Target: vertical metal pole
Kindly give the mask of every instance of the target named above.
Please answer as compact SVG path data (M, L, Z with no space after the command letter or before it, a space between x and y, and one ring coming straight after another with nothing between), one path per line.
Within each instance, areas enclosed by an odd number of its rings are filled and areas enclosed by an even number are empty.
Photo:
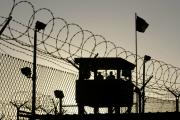
M21 108L17 107L17 120L19 120L19 115L20 109Z
M59 106L59 107L60 115L64 114L62 112L62 98L59 98L59 103L60 101Z
M141 106L141 101L142 103L141 98L142 98L141 91L139 93L139 112L140 114L142 109Z
M176 112L179 112L179 96L176 96Z
M145 111L145 59L143 62L143 84L142 97L142 113L146 112Z
M136 21L137 15L135 12L135 48L136 56L135 60L136 68L136 86L138 86L138 76L137 71L138 73L137 64L137 34ZM138 95L136 92L136 113L138 113Z
M34 34L34 46L33 61L33 70L32 83L33 81L32 86L32 120L35 120L35 116L36 102L36 53L37 39L37 29L35 29Z

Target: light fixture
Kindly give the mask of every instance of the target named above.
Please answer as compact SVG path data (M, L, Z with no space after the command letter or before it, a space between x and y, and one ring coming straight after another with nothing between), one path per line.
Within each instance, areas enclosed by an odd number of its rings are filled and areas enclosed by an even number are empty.
M58 98L63 98L64 96L63 91L59 90L55 90L54 93L55 97Z
M144 62L146 62L150 60L152 58L150 56L146 55L144 57Z
M46 26L47 25L39 21L37 21L35 27L37 30L37 31L44 30Z
M27 77L27 78L31 78L31 68L27 67L23 67L25 68L21 68L21 73Z
M59 99L59 114L62 115L63 114L62 109L62 99L64 98L64 94L63 91L59 90L55 90L54 93L55 97Z

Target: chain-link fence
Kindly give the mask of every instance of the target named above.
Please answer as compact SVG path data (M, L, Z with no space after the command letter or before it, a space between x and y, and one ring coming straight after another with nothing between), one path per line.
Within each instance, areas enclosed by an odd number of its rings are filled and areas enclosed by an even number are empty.
M1 61L0 68L1 68L0 73L0 81L1 79L0 88L0 109L1 117L3 117L9 120L10 119L15 119L16 113L16 108L20 107L21 105L21 109L25 109L27 111L31 111L31 94L32 84L31 86L32 81L31 78L28 78L22 75L21 70L21 68L26 67L26 66L31 68L32 64L29 62L9 56L10 55L0 54ZM75 80L79 77L75 74L64 71L59 70L52 68L39 65L38 64L37 69L37 96L36 101L37 111L44 114L49 113L53 113L54 111L55 106L57 106L57 103L54 98L54 90L61 90L65 93L65 97L63 100L63 104L66 105L75 105ZM66 112L72 113L74 112L69 110Z
M1 61L0 68L1 68L0 73L0 81L1 79L0 88L0 109L1 119L8 120L12 119L16 119L16 113L18 108L24 111L31 112L31 96L32 82L31 78L26 78L28 77L23 76L20 69L24 67L32 67L32 63L4 54L0 54ZM58 103L54 97L54 90L62 90L66 96L63 100L63 106L70 105L76 105L75 98L75 81L79 76L76 74L40 65L37 65L37 85L36 112L40 114L54 114ZM171 112L175 111L175 98L171 94L167 92L168 93L158 97L156 93L152 93L150 98L147 94L145 111L148 112L167 112L165 111ZM77 114L77 107L63 107L65 114ZM93 108L86 107L86 113L93 113ZM107 109L101 109L100 112L107 112ZM133 106L133 112L135 112L135 106ZM124 109L121 109L122 113Z

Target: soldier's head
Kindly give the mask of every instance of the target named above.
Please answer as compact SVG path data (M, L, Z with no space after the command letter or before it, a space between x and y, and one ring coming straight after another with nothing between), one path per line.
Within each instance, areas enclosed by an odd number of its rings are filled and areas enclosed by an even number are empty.
M113 73L114 72L110 71L110 75L113 75Z

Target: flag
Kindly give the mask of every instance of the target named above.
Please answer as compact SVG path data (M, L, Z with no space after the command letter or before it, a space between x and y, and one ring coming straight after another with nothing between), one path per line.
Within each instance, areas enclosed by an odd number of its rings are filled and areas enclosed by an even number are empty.
M144 33L146 29L149 25L146 21L138 16L136 18L136 31Z

